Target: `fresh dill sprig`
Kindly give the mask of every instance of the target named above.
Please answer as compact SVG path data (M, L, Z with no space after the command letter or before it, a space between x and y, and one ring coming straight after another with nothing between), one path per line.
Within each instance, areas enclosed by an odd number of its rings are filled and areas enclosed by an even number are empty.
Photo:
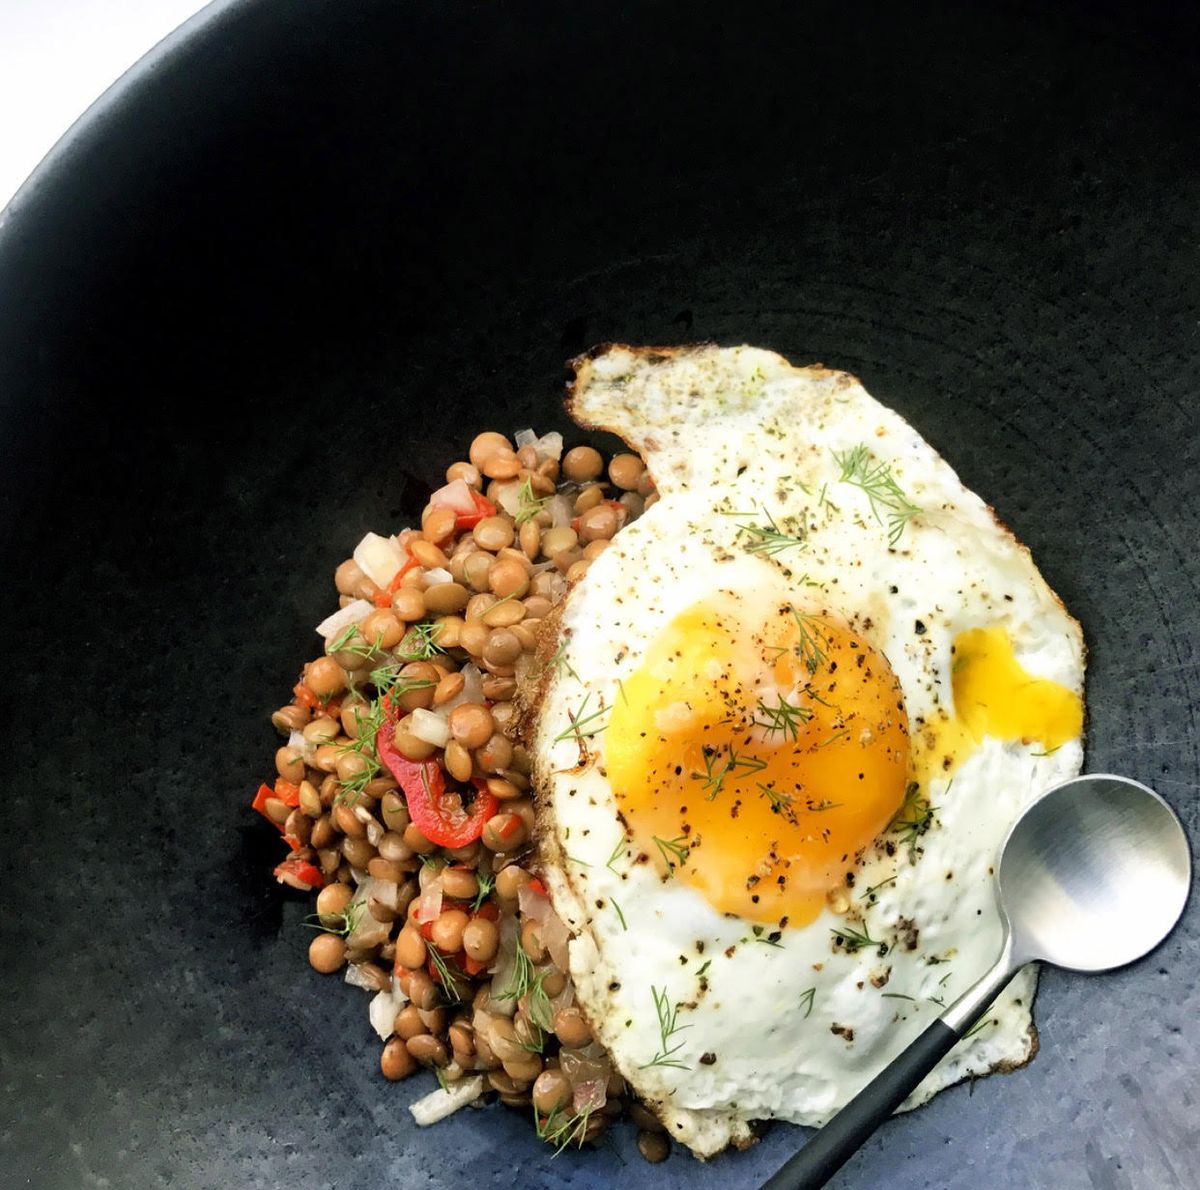
M672 1067L686 1070L692 1067L672 1057L684 1046L683 1040L670 1045L671 1038L676 1034L691 1027L690 1025L679 1025L677 1021L677 1006L671 1004L665 987L661 992L653 984L651 988L660 1030L660 1049L649 1062L642 1065L640 1069L655 1067Z
M826 654L824 646L828 646L828 637L816 625L823 624L819 617L810 613L803 613L792 606L792 613L798 626L800 637L796 652L812 677L825 662Z
M853 448L842 452L834 452L834 458L841 469L839 480L858 487L868 496L873 514L879 523L885 523L881 510L886 514L889 546L895 547L909 521L924 511L908 498L899 486L888 463L874 459L864 443Z
M977 1022L973 1027L961 1036L960 1040L965 1040L977 1034L988 1024L997 1024L997 1018L984 1018Z
M369 680L381 696L388 697L394 700L412 691L432 687L437 684L431 679L413 678L400 674L404 664L397 660L392 660L369 672Z
M435 946L431 945L426 948L428 956L439 976L443 990L450 1003L464 1003L464 990L467 985L466 977L456 970L452 970Z
M756 925L752 927L752 933L755 941L779 949L783 949L781 942L782 933L779 929L766 933L764 925Z
M610 895L609 900L616 912L620 921L624 931L628 931L627 921L619 904L614 897Z
M806 537L803 531L798 535L783 533L768 510L764 506L761 510L766 524L742 523L737 526L739 536L745 536L747 553L758 554L775 555L793 547L802 547L806 545ZM752 513L732 513L726 515L745 516L757 515Z
M341 804L355 805L368 784L378 776L382 769L377 752L377 735L386 718L382 698L376 698L365 704L365 712L357 705L354 710L356 737L338 748L338 755L354 754L360 757L364 767L350 777L339 780L340 789L334 800Z
M359 772L348 778L338 781L341 787L337 796L339 802L354 805L367 785L381 773L382 767L378 757L377 736L388 717L385 702L396 700L412 691L435 686L432 680L403 676L401 672L404 663L390 656L387 661L370 671L367 681L376 691L376 696L354 707L355 738L339 747L339 755L350 753L357 754L364 763Z
M673 874L676 866L682 866L687 861L689 850L685 836L679 836L670 840L665 840L653 835L653 840L671 874Z
M780 694L778 703L772 706L759 699L756 708L756 715L751 723L763 728L770 734L781 733L785 739L793 741L797 740L800 725L808 723L813 717L813 711L798 704L791 704Z
M605 865L609 870L617 874L612 865L624 852L627 845L623 834L616 843Z
M553 1011L550 999L544 988L544 982L549 970L538 970L522 946L518 944L516 952L516 962L511 985L507 990L493 996L498 1000L519 1000L523 997L527 998L527 1015L532 1022L546 1032L553 1029Z
M551 498L550 496L536 497L533 492L531 480L527 478L521 485L518 492L518 504L514 519L515 526L519 527L536 517L545 507Z
M792 821L795 821L795 814L792 804L794 800L792 796L775 789L770 784L758 783L757 787L766 797L774 813L782 813Z
M436 644L442 630L442 624L435 621L423 621L412 624L396 649L396 656L406 661L427 661L445 652Z
M495 885L495 876L479 869L476 874L478 889L472 904L472 913L477 913Z
M541 1054L545 1048L546 1040L545 1031L536 1023L530 1020L528 1026L530 1033L529 1041L521 1041L519 1037L515 1038L517 1045L528 1053Z
M301 923L306 927L323 931L345 938L354 932L366 907L366 902L350 902L342 913L330 914L312 914Z
M359 624L350 624L327 643L326 648L327 654L347 651L352 642L361 636Z
M805 1019L809 1018L812 1012L815 998L816 987L815 986L808 989L802 993L799 999L799 1005L805 1009Z
M555 737L553 743L573 738L580 744L587 738L591 738L605 730L607 724L597 724L596 720L607 713L608 708L602 705L594 711L587 712L587 706L591 696L590 690L581 703L577 714L567 711L572 725Z
M915 860L920 840L929 829L932 823L933 810L929 799L921 793L919 783L913 782L907 786L903 804L888 827L890 831L899 836L900 840L908 846L910 862Z
M740 771L747 774L761 771L767 766L767 761L759 758L739 755L734 748L730 747L724 765L717 764L721 753L705 748L703 752L705 773L693 772L691 778L703 781L702 787L708 791L706 796L709 801L714 800L722 790L726 776L735 775Z
M826 739L820 742L815 747L822 748L849 737L849 729L842 728Z
M556 651L546 662L543 666L539 667L531 676L540 678L548 669L553 668L555 672L560 674L564 671L579 681L579 675L566 659L565 654L568 642L565 638L560 642Z
M831 933L836 943L840 943L847 953L852 954L865 947L879 947L881 955L886 953L886 944L869 936L864 923L864 929L860 931L852 927L846 926L832 929Z
M573 1145L579 1149L583 1146L592 1112L590 1108L576 1114L567 1114L560 1108L556 1108L547 1116L543 1118L534 1106L535 1129L539 1138L554 1146L556 1156L569 1146Z

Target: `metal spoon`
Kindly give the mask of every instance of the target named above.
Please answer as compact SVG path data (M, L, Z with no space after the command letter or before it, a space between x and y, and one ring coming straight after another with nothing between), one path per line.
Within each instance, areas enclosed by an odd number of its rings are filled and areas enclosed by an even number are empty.
M1144 956L1167 936L1182 913L1190 885L1190 857L1186 834L1171 808L1146 785L1118 776L1089 774L1051 788L1025 810L1005 839L997 869L996 894L1004 929L1002 950L993 967L826 1125L763 1186L762 1190L811 1190L824 1185L983 1014L1019 969L1030 961L1041 960L1069 970L1093 972L1117 968Z

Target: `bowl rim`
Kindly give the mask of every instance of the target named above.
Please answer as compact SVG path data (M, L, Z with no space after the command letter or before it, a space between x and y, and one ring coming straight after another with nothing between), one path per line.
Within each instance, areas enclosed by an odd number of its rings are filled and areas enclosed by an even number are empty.
M220 36L226 26L233 22L235 12L257 6L257 0L212 0L151 47L95 98L61 135L0 209L0 254L10 233L10 226L37 204L42 195L51 191L63 176L69 174L77 157L123 116L152 76L171 68L200 43Z

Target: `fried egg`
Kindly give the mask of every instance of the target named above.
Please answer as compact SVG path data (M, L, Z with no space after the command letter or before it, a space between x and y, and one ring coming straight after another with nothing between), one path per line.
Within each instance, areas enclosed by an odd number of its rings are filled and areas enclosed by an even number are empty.
M1082 758L1084 648L1080 631L1017 541L920 436L850 376L747 347L650 351L613 347L579 360L569 408L579 423L616 432L643 455L661 498L614 539L568 596L531 743L540 809L539 853L553 905L571 930L570 967L579 1003L625 1078L676 1138L702 1157L751 1138L750 1121L775 1118L816 1126L828 1120L993 962L1002 938L991 875L1000 842L1023 806L1044 788L1079 772ZM1025 1063L1037 1047L1031 1015L1036 973L1025 969L976 1028L922 1083L906 1108L963 1078Z

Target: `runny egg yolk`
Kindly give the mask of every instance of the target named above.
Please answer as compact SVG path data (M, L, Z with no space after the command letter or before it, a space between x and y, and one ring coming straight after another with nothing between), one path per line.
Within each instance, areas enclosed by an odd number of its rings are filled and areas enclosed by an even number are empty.
M871 844L903 803L909 763L908 723L900 686L885 656L837 618L783 603L773 604L751 622L735 599L716 597L692 606L669 624L650 647L639 669L623 681L604 736L604 764L635 845L662 872L697 889L716 909L755 921L798 926L813 920L856 861L856 854Z
M932 754L926 765L947 774L957 768L986 736L1032 745L1038 743L1047 754L1080 735L1083 727L1083 702L1078 694L1056 682L1029 674L1016 658L1008 631L1002 626L969 629L956 635L953 644L952 683L955 718L942 720L923 733L922 748Z

